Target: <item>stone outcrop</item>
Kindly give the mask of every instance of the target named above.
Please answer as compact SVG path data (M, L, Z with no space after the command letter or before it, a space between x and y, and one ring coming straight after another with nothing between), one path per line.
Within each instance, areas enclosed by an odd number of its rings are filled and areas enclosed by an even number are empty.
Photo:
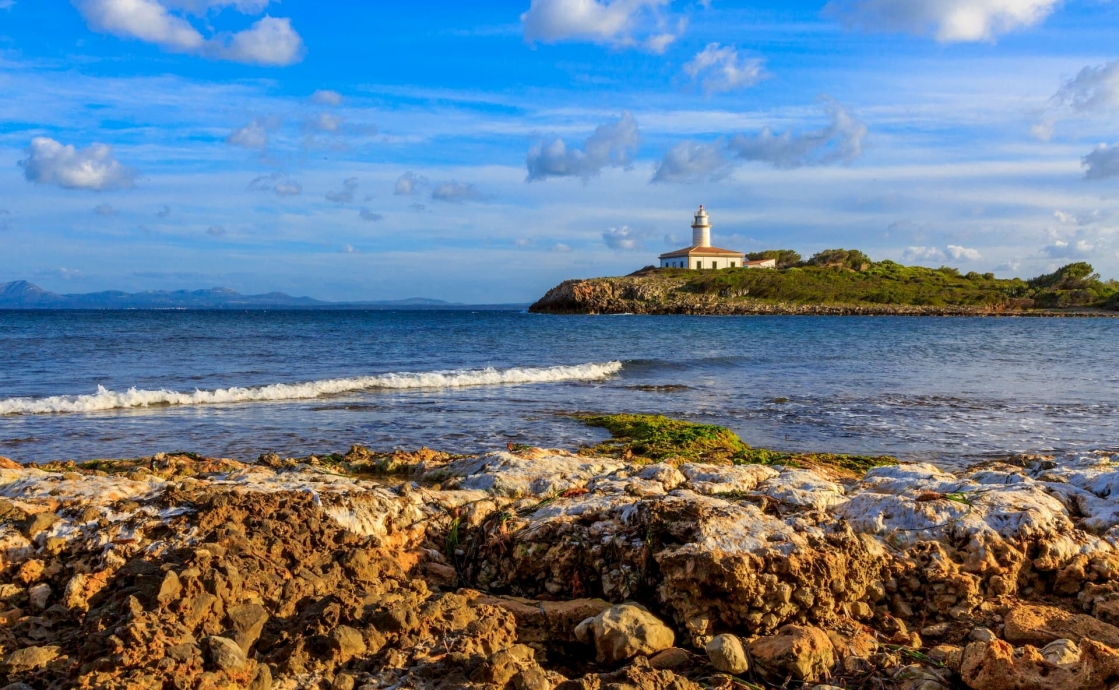
M167 455L88 467L0 468L0 674L34 688L441 688L690 688L726 673L760 685L797 681L848 685L871 676L925 690L944 679L980 690L1035 687L1102 688L1119 677L1119 550L1119 458L1103 453L989 463L952 474L924 464L875 468L856 481L786 467L645 464L532 449L466 459L431 453L393 459L396 477L379 476L357 453L344 469L270 456L255 464Z

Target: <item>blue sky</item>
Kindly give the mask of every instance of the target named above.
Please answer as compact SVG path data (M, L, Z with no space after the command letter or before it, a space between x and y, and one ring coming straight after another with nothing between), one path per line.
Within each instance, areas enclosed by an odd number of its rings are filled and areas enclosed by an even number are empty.
M717 245L748 251L791 247L806 256L829 247L857 247L878 258L1029 277L1074 260L1090 260L1105 277L1119 277L1119 3L1103 0L847 0L808 2L625 0L386 3L283 0L0 0L0 282L24 278L61 292L229 287L245 292L283 291L329 299L384 299L422 296L469 302L530 301L562 279L631 272L686 242L694 206L707 204Z

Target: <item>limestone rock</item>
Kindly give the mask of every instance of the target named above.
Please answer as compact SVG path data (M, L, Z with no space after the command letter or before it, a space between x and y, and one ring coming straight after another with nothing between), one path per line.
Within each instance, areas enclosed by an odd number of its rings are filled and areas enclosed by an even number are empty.
M52 592L50 586L46 583L39 583L29 588L28 593L29 601L32 608L38 611L42 611L46 609L49 603L49 599Z
M1081 650L1078 644L1068 639L1060 639L1052 642L1047 645L1040 650L1041 656L1051 663L1058 665L1064 665L1075 664L1080 660L1081 654Z
M214 665L220 669L232 673L241 670L247 663L246 655L234 641L227 638L216 636L207 637L209 648L210 658Z
M1000 639L989 642L972 642L965 648L960 673L962 679L972 690L1051 690L1055 688L1062 690L1096 690L1107 687L1107 682L1119 672L1119 652L1092 640L1084 640L1081 645L1082 654L1076 663L1059 665L1047 660L1037 648L1026 645L1018 655L1010 644Z
M787 625L778 630L776 635L760 638L750 643L748 650L758 673L777 682L783 681L785 677L791 676L796 680L812 683L827 678L836 664L835 649L827 634L819 628L809 626Z
M673 646L675 639L674 632L642 606L630 603L611 607L598 615L581 622L576 630L577 639L585 643L594 642L597 653L597 660L601 663L617 663L641 654L647 656Z
M1105 623L1085 614L1073 614L1055 607L1039 605L1020 605L1012 608L1005 617L1004 637L1009 642L1016 645L1027 644L1040 647L1059 639L1066 639L1079 642L1085 639L1091 639L1113 648L1119 648L1119 627Z
M61 655L61 648L57 646L30 646L12 652L4 661L10 673L18 673L42 668Z
M705 650L711 663L717 670L734 675L743 674L748 670L749 666L745 651L741 642L737 636L730 634L721 634L716 636L706 646Z

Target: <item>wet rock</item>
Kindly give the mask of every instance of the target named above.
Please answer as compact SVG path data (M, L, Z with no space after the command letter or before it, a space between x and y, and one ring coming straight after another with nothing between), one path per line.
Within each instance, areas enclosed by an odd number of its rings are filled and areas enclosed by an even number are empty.
M989 642L972 642L965 648L960 673L962 679L972 690L1050 690L1057 687L1063 690L1096 690L1107 687L1107 682L1119 672L1119 652L1092 640L1082 642L1082 652L1077 663L1058 665L1046 659L1036 647L1026 646L1018 652L1008 643L1000 639Z
M786 676L809 683L826 679L836 664L835 649L827 634L819 628L807 626L787 625L778 630L777 635L756 639L747 647L758 673L780 683Z
M224 671L232 673L239 671L246 665L247 661L246 655L234 641L227 638L216 636L212 636L207 639L210 660L216 667Z
M29 646L12 652L5 658L5 665L10 673L19 673L42 668L60 656L62 650L57 646Z
M1027 644L1040 647L1059 639L1067 639L1078 642L1088 638L1113 648L1119 648L1119 628L1103 622L1084 614L1074 614L1055 607L1038 605L1020 605L1012 608L1005 617L1004 637L1009 642L1016 645Z
M575 635L581 642L595 644L598 662L603 663L615 663L629 659L639 654L647 656L673 646L675 639L673 631L641 605L629 603L611 607L593 618L586 619L576 628Z
M717 670L734 675L743 674L749 669L749 665L744 648L738 637L730 634L721 634L716 636L706 646L705 650L711 663Z

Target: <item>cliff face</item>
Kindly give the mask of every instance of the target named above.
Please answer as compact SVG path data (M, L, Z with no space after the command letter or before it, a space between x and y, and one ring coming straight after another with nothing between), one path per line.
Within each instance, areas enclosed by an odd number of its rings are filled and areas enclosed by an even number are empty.
M879 303L857 300L814 303L807 301L753 297L753 290L739 286L697 286L693 276L644 272L628 276L566 281L552 289L529 308L529 312L557 314L609 314L774 315L918 315L945 316L1006 315L1052 315L1079 316L1116 314L1089 309L1038 309L1035 300L1008 298L1000 302L984 304L925 304Z

